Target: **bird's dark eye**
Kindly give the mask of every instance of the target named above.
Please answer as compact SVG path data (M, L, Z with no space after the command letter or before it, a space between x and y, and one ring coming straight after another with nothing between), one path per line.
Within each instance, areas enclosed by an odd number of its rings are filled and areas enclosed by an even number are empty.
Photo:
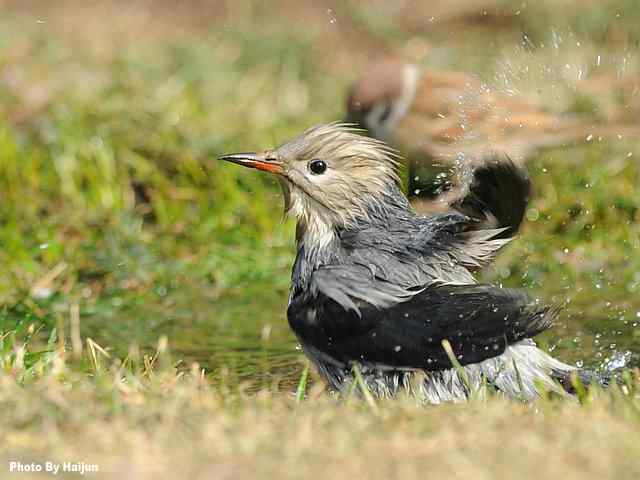
M327 167L326 163L323 160L315 159L311 161L310 160L308 167L312 173L318 175L323 173L326 171Z

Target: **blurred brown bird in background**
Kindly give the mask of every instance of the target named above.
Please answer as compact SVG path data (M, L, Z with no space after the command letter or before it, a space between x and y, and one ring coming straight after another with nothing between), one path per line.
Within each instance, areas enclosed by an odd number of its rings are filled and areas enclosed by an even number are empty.
M560 115L545 111L522 96L495 90L472 76L461 72L424 70L417 66L391 58L369 64L351 88L347 100L347 120L363 127L374 137L389 143L399 150L408 160L407 183L409 195L430 200L447 190L452 190L447 197L461 195L454 186L463 185L473 169L498 153L520 164L541 149L565 144L578 140L589 139L589 135L611 135L630 130L616 126L595 128L577 115ZM423 205L430 210L438 207L432 201ZM457 179L449 179L451 171L455 165ZM447 205L449 201L437 203Z

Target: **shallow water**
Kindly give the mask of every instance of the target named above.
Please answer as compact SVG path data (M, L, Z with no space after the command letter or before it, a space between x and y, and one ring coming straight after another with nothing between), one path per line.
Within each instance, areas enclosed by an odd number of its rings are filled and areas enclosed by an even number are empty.
M248 295L236 293L212 300L205 292L177 290L143 305L118 309L99 309L83 318L83 335L91 336L100 344L110 346L116 355L125 356L130 343L136 344L144 351L153 351L161 335L167 336L173 359L186 369L195 361L210 374L233 383L247 382L252 388L273 387L294 390L304 364L302 353L286 321L286 294L264 291ZM580 306L572 306L561 312L555 329L539 337L541 345L555 356L567 362L601 370L612 359L619 363L623 357L630 365L638 365L638 353L640 349L640 315L633 312L621 320L619 315L611 315L604 306L609 302L597 295L594 287L590 316L585 316ZM243 292L242 287L233 290Z
M279 293L229 294L219 299L211 299L207 292L176 290L140 305L118 309L98 308L92 314L83 316L82 325L83 335L90 336L100 344L109 346L116 356L125 356L130 345L135 344L144 352L153 352L161 335L167 337L173 361L178 362L181 367L188 367L195 361L210 374L226 378L233 383L247 382L254 386L271 386L275 383L283 387L293 384L303 367L303 356L287 323L285 314L287 297Z

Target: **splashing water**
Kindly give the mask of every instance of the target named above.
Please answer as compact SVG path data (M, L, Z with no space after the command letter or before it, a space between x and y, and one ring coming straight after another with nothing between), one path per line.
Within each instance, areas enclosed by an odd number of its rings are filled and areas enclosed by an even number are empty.
M328 20L330 25L335 26L337 25L337 19L333 10L334 9L328 8L326 11L327 17L328 15L329 20Z

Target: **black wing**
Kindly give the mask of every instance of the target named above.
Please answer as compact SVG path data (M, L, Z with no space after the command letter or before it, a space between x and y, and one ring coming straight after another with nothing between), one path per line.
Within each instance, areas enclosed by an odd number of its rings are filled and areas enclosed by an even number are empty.
M358 304L358 311L346 310L337 302L321 293L311 302L300 297L293 299L288 310L289 322L303 344L311 345L338 362L346 364L353 361L395 368L422 368L428 370L448 369L453 366L442 346L442 341L448 339L457 358L462 365L480 362L503 353L507 345L532 337L550 327L555 312L546 307L535 305L522 292L483 285L444 285L426 289L403 302L384 308L377 308L365 303Z

